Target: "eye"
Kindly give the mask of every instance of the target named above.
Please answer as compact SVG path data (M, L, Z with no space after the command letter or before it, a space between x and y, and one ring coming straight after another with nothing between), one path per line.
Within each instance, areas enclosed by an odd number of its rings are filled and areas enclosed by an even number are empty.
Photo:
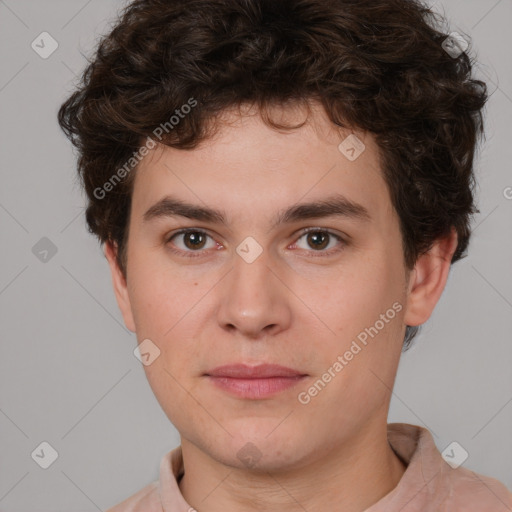
M192 257L201 256L203 251L210 248L219 248L223 246L214 241L212 237L202 230L196 229L185 229L173 234L166 239L166 243L168 244L176 239L182 240L181 245L175 242L171 245L179 246L177 250L171 246L169 248L172 252L188 257ZM208 238L209 238L214 242L209 247L205 246ZM189 254L194 252L199 254Z
M184 257L196 257L203 256L207 249L221 249L223 246L217 242L206 232L200 229L189 229L181 230L167 237L166 242L170 251ZM346 243L342 237L326 229L318 228L307 228L298 239L292 247L306 250L311 253L316 252L320 254L310 254L313 256L328 256L340 252L345 247ZM301 247L300 240L305 239L306 246ZM212 240L208 248L208 239ZM174 240L181 240L181 243Z
M308 250L311 252L319 252L318 256L327 256L338 252L342 250L346 244L342 237L328 230L320 228L307 228L299 238L295 245L302 249ZM299 243L301 239L305 239L306 247L301 247ZM313 247L313 251L309 250ZM329 248L328 251L324 249Z

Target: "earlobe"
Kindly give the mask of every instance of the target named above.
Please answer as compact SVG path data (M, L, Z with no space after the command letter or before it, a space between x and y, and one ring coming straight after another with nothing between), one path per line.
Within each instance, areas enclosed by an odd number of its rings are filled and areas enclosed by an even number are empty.
M457 247L458 238L456 231L453 227L451 233L445 237L437 239L430 250L419 257L411 274L411 278L407 300L406 312L404 316L404 324L411 326L419 326L429 319L446 285L453 255Z
M104 253L109 265L111 273L113 287L119 309L120 309L126 326L131 332L136 332L135 327L128 290L126 279L120 269L116 259L117 251L117 245L110 241L104 243Z

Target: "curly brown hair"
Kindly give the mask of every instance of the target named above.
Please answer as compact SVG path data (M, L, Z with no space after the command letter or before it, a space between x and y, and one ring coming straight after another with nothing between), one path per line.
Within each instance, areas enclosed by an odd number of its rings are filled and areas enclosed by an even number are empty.
M472 77L473 62L465 51L456 56L445 51L446 34L440 27L445 20L417 0L135 0L125 7L111 32L100 40L93 59L89 61L75 92L62 105L57 116L61 127L79 151L78 170L88 198L86 218L89 229L102 243L109 241L118 246L117 262L126 277L126 246L134 172L125 169L129 160L135 168L142 144L154 136L156 126L164 145L190 150L212 134L213 121L226 109L247 103L257 105L265 122L275 128L294 129L275 123L268 114L270 106L315 100L322 104L331 122L341 127L358 128L372 133L379 147L382 168L392 202L400 220L405 265L410 270L419 256L430 249L434 241L455 227L459 241L452 262L464 257L469 242L471 217L475 212L473 162L478 136L483 133L482 109L488 97L485 83ZM191 98L199 107L189 108L176 124L168 119L184 105L192 105ZM404 344L406 350L419 328L407 326Z

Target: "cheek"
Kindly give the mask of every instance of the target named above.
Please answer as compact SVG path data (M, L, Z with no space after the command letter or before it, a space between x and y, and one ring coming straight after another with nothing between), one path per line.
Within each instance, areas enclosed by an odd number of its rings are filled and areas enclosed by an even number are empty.
M314 304L312 308L329 328L331 332L317 340L316 346L318 366L317 370L320 375L334 364L340 355L343 359L343 369L339 372L345 376L337 380L332 389L338 387L339 393L348 393L352 396L364 396L369 393L367 400L375 398L371 384L376 384L382 393L387 387L378 382L378 375L387 385L391 385L396 364L399 357L402 338L405 297L404 291L405 279L399 258L395 259L393 254L375 251L375 257L365 256L354 260L351 265L342 270L335 279L325 280L324 286L315 289L322 293L313 293L312 297Z
M162 409L174 426L182 431L189 416L198 422L198 414L194 407L194 402L190 400L190 395L185 391L183 385L179 384L184 380L177 373L174 367L171 366L166 359L166 355L163 351L161 356L148 366L144 366L146 377L155 397L160 405Z
M174 387L172 378L168 372L182 380L187 377L188 373L196 370L197 362L201 360L200 356L201 346L197 342L200 327L207 314L208 301L205 296L214 283L204 280L198 280L172 269L165 269L157 265L145 264L144 267L139 266L136 278L131 284L130 297L136 330L139 343L147 338L154 342L160 351L160 355L153 365L145 367L148 379L156 392L161 386Z
M168 337L167 333L192 306L188 304L191 293L184 294L182 290L190 288L190 282L185 283L185 279L180 279L179 275L171 269L167 269L157 262L152 262L146 258L143 263L134 254L132 271L133 279L130 280L129 287L130 301L138 335L146 337L154 336L156 338Z
M403 289L405 282L400 269L385 257L371 259L362 257L359 261L327 279L322 285L313 290L310 288L308 293L312 300L314 308L334 332L345 338L355 336L362 330L373 325L397 301L401 303L404 299Z

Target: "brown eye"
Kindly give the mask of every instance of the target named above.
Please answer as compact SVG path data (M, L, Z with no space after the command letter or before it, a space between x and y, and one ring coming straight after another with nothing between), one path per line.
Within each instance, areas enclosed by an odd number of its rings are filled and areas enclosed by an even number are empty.
M328 256L342 250L346 244L342 237L328 230L316 228L312 228L305 230L295 244L298 248L303 249L311 253L319 253L313 256ZM303 239L305 240L305 244L299 241Z
M186 247L190 249L202 249L205 243L206 237L204 233L196 231L191 231L183 234L183 240Z
M316 249L324 249L328 244L329 239L330 235L325 232L318 231L316 232L311 232L306 235L308 243L312 247Z
M216 247L217 245L210 235L201 230L195 229L184 229L168 237L166 241L171 251L177 254L182 255L187 257L204 255L207 249ZM209 238L211 242L210 248L206 246Z

